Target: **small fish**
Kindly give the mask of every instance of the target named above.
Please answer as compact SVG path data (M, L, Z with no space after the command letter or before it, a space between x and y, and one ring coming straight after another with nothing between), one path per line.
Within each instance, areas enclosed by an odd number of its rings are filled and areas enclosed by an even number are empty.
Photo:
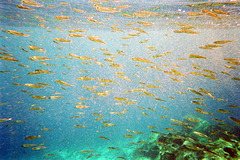
M36 144L23 144L22 147L31 147L38 146Z
M79 9L73 8L74 11L81 13L87 13L84 11Z
M144 112L143 112L141 112L142 114L148 117L150 116L146 113Z
M55 16L54 18L58 20L67 20L72 18L68 16L67 16Z
M106 147L109 149L114 150L118 149L117 150L120 148L112 147Z
M133 135L128 134L123 136L126 138L131 138L135 136Z
M0 122L3 122L8 121L13 119L11 118L2 118L4 119L0 119Z
M225 120L215 119L217 118L213 118L211 119L217 122L225 122Z
M67 39L59 38L54 38L55 41L62 42L73 42Z
M106 43L98 38L95 37L97 36L87 36L89 40L90 40L94 42L106 44Z
M214 115L214 114L206 111L200 110L196 110L196 112L207 115Z
M199 120L188 117L187 119L192 122L202 122Z
M29 37L31 35L24 34L24 33L12 30L6 30L8 31L4 31L10 34L16 35L19 36Z
M201 137L206 138L211 138L206 135L200 132L194 131L193 133Z
M169 117L171 115L167 115L160 117L160 119L163 119Z
M37 150L46 149L48 147L42 146L38 146L31 149L33 150Z
M240 120L236 118L229 116L228 118L232 120L234 122L239 126L240 126Z
M165 128L165 130L170 131L176 131L176 129L170 128Z
M97 10L101 12L113 13L117 12L121 11L120 10L116 8L106 7L103 6L99 4L95 4L93 5L96 9Z
M219 9L212 9L212 11L218 14L223 14L230 15L230 13L224 11Z
M217 111L221 113L232 113L234 112L222 109L218 109Z
M199 55L193 54L189 54L189 58L193 58L202 59L208 59L206 57Z
M150 126L146 126L149 128L153 129L157 129L159 127Z
M52 129L48 128L42 128L41 131L50 131Z
M26 140L30 140L35 139L42 137L42 135L38 135L34 136L30 136L25 138Z
M210 16L216 18L221 19L221 17L220 17L214 13L206 9L204 9L200 10L204 13L205 13Z
M0 57L0 59L7 61L18 62L20 60L14 59L16 58L4 57Z
M26 85L25 83L25 86L33 88L46 88L40 85L32 84L27 83Z
M240 108L240 106L232 105L227 105L227 107L234 108Z
M194 104L206 106L207 105L201 102L196 101L192 101L190 102Z
M86 153L93 152L93 150L82 150L81 153Z
M52 154L47 154L43 156L46 157L47 157L55 155L51 153Z
M28 57L29 60L49 60L52 59L47 57L41 56L34 56L32 57Z
M56 82L63 85L70 86L72 87L73 85L68 84L68 83L61 80L58 80L57 78Z
M79 128L86 128L86 126L84 125L74 125L74 127Z
M147 63L155 63L147 59L139 57L132 57L134 58L130 58L134 61Z
M108 138L100 136L99 138L106 140L111 140Z

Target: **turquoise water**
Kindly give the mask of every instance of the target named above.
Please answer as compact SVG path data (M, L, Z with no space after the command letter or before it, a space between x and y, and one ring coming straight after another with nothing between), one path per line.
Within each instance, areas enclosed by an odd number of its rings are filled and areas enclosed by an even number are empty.
M133 152L142 145L130 145L139 141L146 141L153 131L164 133L170 133L164 128L171 128L181 131L181 126L171 126L171 119L181 120L191 114L217 125L213 118L224 120L229 127L223 127L222 131L240 127L228 117L240 118L239 113L240 100L239 83L240 42L239 37L239 4L235 3L227 4L216 2L217 6L190 7L189 4L199 4L195 1L111 1L107 2L99 1L102 6L112 8L124 5L132 5L128 8L125 8L113 13L97 10L93 5L98 3L91 1L65 1L66 5L60 3L64 1L42 0L36 2L45 6L39 7L22 4L35 10L22 10L15 5L22 5L20 1L13 0L0 2L1 12L0 26L1 52L0 57L11 57L3 54L11 54L18 62L9 61L3 58L0 59L1 66L0 71L8 71L1 74L0 119L9 118L12 119L1 123L0 159L9 160L38 160L42 159L67 160L85 159L92 154L95 154L88 159L104 160L125 158L126 159L134 159ZM221 9L231 15L217 14L221 19L207 15L195 16L188 16L187 12L196 12L203 13L200 9ZM142 18L137 16L127 17L121 14L133 15L143 10L160 15L156 16L148 15ZM199 34L175 33L183 26L193 26L192 30ZM229 42L213 48L204 49L198 48L222 40ZM70 31L74 29L80 29L86 31L74 33L84 35L84 37L69 37ZM21 147L25 144L33 144L46 147L35 151L30 147ZM61 99L36 99L32 96L61 96ZM205 106L192 103L193 98L203 98ZM105 43L92 42L87 36L97 36ZM33 75L28 74L36 70L45 70L53 72ZM207 115L196 112L195 106L215 115ZM50 58L50 60L29 60L34 56L42 56ZM69 53L79 56L87 56L94 59L85 60L70 56ZM10 30L20 32L30 36L22 36L6 33ZM136 57L149 60L154 63L147 63L132 60ZM29 49L31 45L43 48L46 51L36 51ZM72 19L64 20L56 20L55 16L68 16ZM190 58L189 54L194 54L206 57L206 59ZM31 88L24 84L38 84L44 88ZM95 79L86 81L76 79L85 76ZM55 38L69 39L72 42L59 42ZM29 140L25 137L41 135L38 139ZM202 92L200 88L213 92L210 96ZM90 108L74 108L80 105L75 103L82 103ZM138 21L151 22L150 26L145 26ZM176 70L186 76L175 75L172 69ZM228 110L233 113L220 113L218 109ZM233 58L235 63L231 64L224 58ZM205 73L209 76L195 75L191 72ZM88 20L89 17L103 23L99 24ZM116 97L127 98L127 101L117 101ZM72 86L60 84L55 80L60 80ZM117 82L115 83L104 82L105 78ZM45 109L31 110L30 107L40 107ZM87 13L75 12L74 8L82 10ZM192 92L188 88L203 94L202 96ZM136 134L127 130L143 132L143 134ZM106 124L114 124L114 126L104 127L104 120ZM132 138L126 138L127 133L135 136ZM85 125L81 128L74 127L74 125ZM44 65L39 62L45 62L53 66ZM42 132L42 128L49 128L50 130ZM25 123L11 123L18 120ZM93 151L86 153L80 152L87 150ZM132 28L141 28L142 32ZM130 106L125 102L134 102ZM114 146L119 149L107 149ZM147 126L153 126L158 128L152 129ZM105 137L111 140L102 139L98 137ZM178 91L187 93L179 95ZM95 120L102 115L103 119ZM139 43L147 39L147 43ZM159 118L168 114L167 118ZM127 35L134 32L135 36ZM92 115L99 112L100 116ZM227 107L232 104L237 107ZM112 55L107 55L103 53L112 53ZM156 59L155 55L162 55ZM118 63L119 67L112 67ZM135 89L142 89L139 91L132 91ZM158 102L156 98L164 100ZM79 116L73 120L72 116ZM95 87L88 90L86 87ZM239 136L234 138L239 141ZM118 50L123 51L119 55ZM25 64L29 67L21 67ZM127 39L121 37L132 37ZM55 5L51 7L46 5Z

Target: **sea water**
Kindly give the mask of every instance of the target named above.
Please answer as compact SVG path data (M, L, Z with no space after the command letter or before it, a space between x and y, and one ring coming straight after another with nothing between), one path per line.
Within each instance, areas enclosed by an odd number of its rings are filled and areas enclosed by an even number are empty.
M94 155L88 159L104 160L117 159L122 156L126 159L133 159L133 152L142 146L129 144L141 141L146 141L153 131L164 133L170 133L164 128L172 128L181 131L181 127L171 125L171 119L181 120L188 115L194 115L212 123L217 124L212 118L225 120L224 124L239 128L228 116L239 119L239 108L226 107L230 105L240 106L239 81L240 76L239 71L240 47L239 34L239 3L209 2L209 6L193 7L189 6L206 2L202 1L150 1L138 0L130 1L126 0L118 1L82 1L36 0L37 4L44 5L40 7L23 3L19 0L5 0L0 2L1 12L1 29L0 36L2 53L12 54L18 62L9 61L0 59L1 71L8 71L5 73L1 73L0 118L12 118L11 120L0 123L0 160L39 160L43 159L66 160L86 159L92 154ZM198 16L187 16L188 11L202 13L202 9L210 10L215 8L222 10L230 14L217 14L218 18L206 14ZM208 49L203 49L199 47L223 40L230 42ZM199 92L201 88L212 92L212 97L203 93L203 97L190 91L189 88ZM61 99L34 99L33 96L52 96L55 92ZM95 8L94 4L117 9L117 11L100 11ZM195 34L183 33L175 33L183 27L189 27L190 25ZM70 31L74 29L80 29L86 31L74 33L83 35L83 37L69 37ZM54 73L30 75L34 70L47 70ZM25 144L33 144L47 148L35 150L30 147L21 147ZM197 105L191 102L195 98L202 98L205 106ZM198 114L195 107L199 107L213 115ZM146 17L137 16L138 11L147 11L158 15L145 14ZM50 58L50 60L29 60L34 56L42 56ZM30 36L20 36L7 33L9 30L23 33ZM95 36L105 43L100 43L92 41L86 36ZM69 53L79 56L87 56L93 59L87 60L69 56ZM26 87L27 83L34 84L39 84L45 88L36 88ZM224 58L234 58L238 64L234 65L228 63ZM31 45L43 48L44 52L29 49ZM82 103L90 108L76 109L77 103ZM214 79L209 78L202 75L193 75L192 72L206 73ZM132 60L136 58L150 59L151 63ZM42 135L42 137L30 140L24 139L28 136ZM67 16L71 19L63 20L55 19L56 16ZM171 69L175 69L186 76L174 75ZM76 79L85 76L95 79L86 81ZM17 8L16 4L29 7L35 10ZM190 58L190 54L200 55L206 58ZM58 42L55 38L67 39L72 42ZM220 113L217 109L225 109L233 113ZM56 82L57 79L72 85L68 86ZM116 101L116 97L127 98L127 101ZM73 8L81 9L85 13L75 12ZM41 110L31 110L30 107L41 107ZM130 7L121 9L117 6L128 5ZM10 123L21 119L24 123ZM115 82L113 83L104 82L104 78ZM135 136L132 138L126 138L127 133ZM152 25L145 25L139 21L148 22ZM144 134L135 134L130 131L138 131ZM104 127L104 124L114 124L114 126ZM52 66L44 65L39 62L46 62ZM85 125L81 128L74 127L74 125ZM135 33L137 36L129 36L128 33ZM131 91L135 89L143 89L138 92ZM49 128L49 131L42 131L43 128ZM110 66L114 64L121 65L117 67ZM215 98L223 99L227 101L219 101ZM80 152L87 150L92 151L87 153ZM147 126L153 126L158 128L152 129ZM132 15L128 18L122 14ZM161 120L164 115L170 116ZM134 103L127 106L126 102ZM113 53L110 56L103 53ZM0 57L10 57L1 54ZM115 147L118 149L111 149L107 147ZM97 121L100 116L103 116L101 120ZM180 95L178 91L186 93ZM99 113L99 117L92 114ZM214 72L209 74L206 70ZM79 117L72 119L73 115ZM92 22L88 18L96 20ZM142 32L135 28L141 28ZM155 55L161 55L156 59ZM232 80L234 76L238 80ZM228 126L222 129L228 130ZM18 65L28 65L24 67ZM230 68L225 65L235 67ZM78 98L87 98L83 100Z

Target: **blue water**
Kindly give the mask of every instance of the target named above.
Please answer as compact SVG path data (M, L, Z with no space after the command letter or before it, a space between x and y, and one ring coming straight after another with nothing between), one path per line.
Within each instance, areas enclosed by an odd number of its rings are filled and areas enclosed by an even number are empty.
M1 73L0 84L1 91L0 98L0 118L12 118L12 120L0 123L0 160L38 160L42 159L67 160L85 159L94 152L96 154L89 159L103 160L116 159L120 157L131 160L133 151L140 146L131 145L130 142L146 141L153 130L164 133L169 133L163 128L174 128L180 131L181 127L171 126L170 118L182 121L183 117L192 114L216 124L211 118L226 120L225 124L235 127L239 127L227 117L231 116L239 119L239 108L231 108L226 105L233 105L240 106L240 82L230 79L234 77L240 78L239 65L230 65L237 69L228 69L224 66L229 64L223 58L233 58L240 59L239 22L239 6L221 6L216 8L230 12L231 16L221 15L221 20L206 15L195 19L187 16L187 12L201 12L201 8L189 8L186 4L198 3L187 1L142 1L100 2L105 6L112 7L129 4L133 6L122 10L131 14L138 11L160 6L162 9L154 9L150 11L166 15L162 17L132 18L123 17L120 13L106 13L97 11L93 6L94 2L88 1L79 2L66 0L67 6L60 5L60 1L36 1L45 7L32 7L35 11L22 10L16 7L21 1L12 0L0 2L1 12L0 26L2 31L0 35L1 48L7 51L3 53L12 54L19 62L0 60L0 71L9 71L9 73ZM78 38L68 36L68 31L73 29L81 29L87 32L78 34L99 36L106 44L97 43L90 40L86 37ZM193 63L209 70L216 72L217 81L201 76L192 75L190 72L208 73L193 68ZM214 92L213 97L227 99L227 101L218 101L206 95L202 97L193 93L185 88L191 88L197 91L201 88ZM196 28L192 29L200 34L174 33L174 30L180 30L180 26L175 23L186 23ZM82 81L76 79L83 76L104 79L109 79L117 82L103 87L98 80ZM220 40L231 40L233 41L211 50L198 48ZM51 58L51 60L42 61L56 66L47 66L28 59L33 56L45 56ZM56 92L65 98L40 100L31 98L35 95L50 96ZM27 84L47 83L50 87L40 88L32 88L25 86L16 86L11 83ZM127 37L127 33L139 33L131 27L137 27L145 30L148 34L141 33L139 37L134 37L130 39L121 39ZM23 144L33 144L42 145L48 148L40 150L34 150L22 147ZM152 22L154 26L144 27L137 23L131 26L125 26L126 23L132 23L140 20ZM114 100L114 97L122 97L135 100L137 104L127 105L123 102ZM68 53L92 57L96 60L82 60L70 57ZM29 75L27 74L37 69L42 69L54 72L49 74ZM153 97L141 94L143 92L123 93L134 89L142 89L157 96ZM133 61L131 57L140 57L152 60L152 64ZM201 106L191 103L194 98L204 98L206 106ZM111 67L109 62L104 59L114 57L113 62L124 66L118 69ZM174 69L188 76L186 77L166 74L164 71L170 71ZM214 116L197 113L193 107L200 107L204 110L213 113ZM6 30L14 30L31 36L26 37L8 34ZM100 25L87 20L86 15L95 15L94 19L105 23ZM32 51L27 47L33 45L43 48L46 52ZM108 96L99 96L90 91L110 91ZM188 58L190 53L207 57L207 59L194 59ZM71 16L71 20L57 20L53 18L60 15ZM72 43L53 42L55 38L67 38ZM117 126L103 128L102 121L109 121ZM115 72L123 72L131 81L119 78ZM81 102L86 103L89 108L78 109L74 107ZM101 120L94 122L97 117L91 113L101 113L105 117ZM44 107L43 112L38 114L38 110L30 110L31 106ZM152 55L163 54L168 51L173 52L160 58L153 58ZM31 140L25 140L26 136L42 135L42 137ZM113 31L109 28L118 23L117 27L125 32ZM74 86L65 86L55 82L59 79ZM217 109L224 109L234 112L225 114L217 112ZM6 128L10 122L20 119L26 123L14 123ZM156 85L162 88L148 88L140 82L150 85ZM124 110L128 110L124 115L109 114L113 112L120 112ZM71 9L76 8L86 11L86 13L78 13ZM163 71L157 71L150 66L158 65ZM128 132L127 129L145 133L143 134L136 134ZM152 51L146 48L148 46L156 47L158 51ZM81 86L98 87L92 90L87 90ZM124 138L125 134L133 134L135 138ZM87 128L75 128L74 125L85 125ZM44 18L45 23L38 21L37 16ZM107 56L102 53L113 53L118 56ZM172 77L177 78L183 82L173 82ZM123 51L126 56L117 54L117 50ZM81 153L82 150L94 150L89 153ZM117 147L119 150L111 150L106 147ZM96 65L95 61L105 64L105 66ZM149 39L148 43L138 43L140 41ZM165 115L171 115L163 120L159 118ZM232 76L224 75L221 71L228 72ZM50 128L50 131L42 131L41 128ZM71 58L72 59L59 58L55 55ZM111 140L100 139L99 136L106 137ZM43 28L37 25L44 24L48 28ZM146 126L154 126L158 129L151 129ZM29 67L20 67L19 64L31 66ZM88 100L79 100L80 97L88 98ZM156 101L155 98L159 98L166 101ZM46 7L48 5L55 5L55 8ZM149 116L142 115L142 111L146 112ZM110 51L103 51L99 49L106 48ZM74 116L78 116L81 118L69 119ZM149 111L148 107L155 110L156 112ZM188 94L180 94L176 91L184 92ZM136 106L145 107L145 111ZM161 106L166 107L170 110L164 110ZM178 60L178 58L186 58L186 60ZM60 31L54 27L60 28L64 31ZM114 103L124 103L118 106ZM175 101L168 96L175 97ZM138 68L134 65L143 65ZM21 92L26 90L32 93ZM43 157L48 154L53 156ZM28 51L22 51L21 47ZM69 69L62 64L71 67ZM79 70L84 69L87 73ZM166 36L167 33L173 37ZM89 65L82 64L83 61ZM111 16L109 20L105 19Z

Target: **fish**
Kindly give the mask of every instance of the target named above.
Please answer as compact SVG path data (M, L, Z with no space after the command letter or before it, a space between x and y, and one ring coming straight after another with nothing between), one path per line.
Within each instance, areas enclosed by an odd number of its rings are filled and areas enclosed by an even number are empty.
M94 36L87 36L89 40L93 41L94 42L106 44L106 43L98 38L97 38Z
M90 106L85 106L79 105L81 106L75 106L74 108L82 109L85 108L90 108Z
M114 97L114 100L119 101L134 101L132 100L127 98L119 97Z
M2 118L4 119L0 119L0 122L3 122L8 121L13 119L11 118Z
M153 129L157 129L159 127L150 126L146 126L149 128Z
M219 9L212 9L212 11L218 14L223 14L230 15L230 13L224 11Z
M200 33L192 30L182 29L184 30L174 30L174 33L183 33L194 34L198 34Z
M227 117L234 122L239 126L240 126L240 120L236 118L229 116Z
M111 140L108 138L100 136L99 138L102 139L107 140Z
M225 122L225 120L215 119L217 118L213 118L211 119L217 122Z
M234 108L240 108L240 106L234 105L227 105L227 107Z
M67 20L72 18L68 16L67 16L55 16L54 18L58 20Z
M67 39L59 38L54 38L55 41L62 42L73 42Z
M87 32L85 30L79 29L74 29L67 32L71 33L82 32Z
M46 149L48 147L42 146L36 146L38 147L33 147L32 150L37 150Z
M86 37L86 35L76 34L69 34L70 37L79 37L77 38L82 37Z
M194 104L206 106L207 105L201 102L196 101L192 101L190 102Z
M50 131L52 129L48 128L42 128L41 131Z
M6 57L0 57L0 59L7 61L18 62L20 60L14 59L16 58Z
M192 122L202 122L199 120L188 117L187 119Z
M72 87L74 85L71 85L68 83L61 80L57 80L59 79L55 80L57 84L58 83L66 86L71 86Z
M160 117L160 119L163 119L169 117L171 115L167 115Z
M204 95L199 92L191 88L185 88L196 94L200 96L202 96Z
M10 34L19 36L30 37L30 35L24 34L24 33L13 30L6 30L8 31L4 31Z
M32 98L37 99L48 99L48 97L44 96L32 96Z
M117 126L115 124L111 123L106 123L101 127L103 128L108 127Z
M219 41L215 41L212 43L219 44L225 44L230 42L234 42L231 40L223 40Z
M35 139L42 137L42 135L34 135L36 136L31 136L25 137L26 140L30 140Z
M150 117L147 113L143 112L141 112L142 114L148 117Z
M139 31L141 33L149 34L147 32L140 28L134 27L132 28L131 29Z
M101 25L105 25L104 24L103 22L100 22L92 18L87 18L88 21ZM96 38L98 37L93 36Z
M106 147L109 149L114 150L118 149L117 150L120 148L112 147Z
M21 3L23 4L32 6L37 7L42 7L44 6L32 0L22 0Z
M187 15L190 16L196 16L205 15L203 13L199 12L188 12Z
M211 138L206 135L200 132L194 131L193 133L201 137L206 138Z
M82 150L81 153L88 153L93 152L93 150Z
M99 4L94 4L93 7L94 5L95 9L101 12L111 13L120 12L120 10L116 8L106 7L103 6Z
M214 13L206 9L204 9L200 10L204 13L205 13L210 16L216 18L221 19L221 17L220 17Z
M126 138L133 138L135 136L133 135L128 134L123 136Z
M28 57L29 60L34 60L32 61L37 60L48 60L52 59L47 57L41 56L35 56L31 57Z
M132 133L137 134L145 134L142 132L136 131L132 131Z
M21 9L34 11L36 9L33 9L29 7L21 5L17 5L15 6Z
M26 83L25 86L33 88L46 88L40 85L32 84Z
M59 96L51 96L47 98L50 99L60 99L65 97Z
M73 8L74 11L81 13L85 13L87 12L76 8Z
M170 131L176 131L176 129L170 128L165 128L165 130Z
M32 107L28 109L32 110L41 110L46 108L43 107Z
M38 145L34 144L24 144L21 146L25 148L26 147L33 147Z
M32 72L29 72L28 75L31 75L42 74L55 73L47 70L39 69L38 69Z
M47 157L55 155L52 153L51 154L47 154L43 156L46 157Z
M199 55L193 54L189 54L189 58L193 58L202 59L208 59L206 57Z
M220 113L232 113L234 112L223 109L218 109L217 111Z
M84 125L74 125L74 127L79 128L86 128L86 126Z
M159 106L165 110L171 110L168 108L163 106ZM167 117L162 117L165 118Z
M215 115L213 113L202 110L197 109L196 112L207 115Z
M94 153L90 155L85 159L88 159L94 156L96 153Z

